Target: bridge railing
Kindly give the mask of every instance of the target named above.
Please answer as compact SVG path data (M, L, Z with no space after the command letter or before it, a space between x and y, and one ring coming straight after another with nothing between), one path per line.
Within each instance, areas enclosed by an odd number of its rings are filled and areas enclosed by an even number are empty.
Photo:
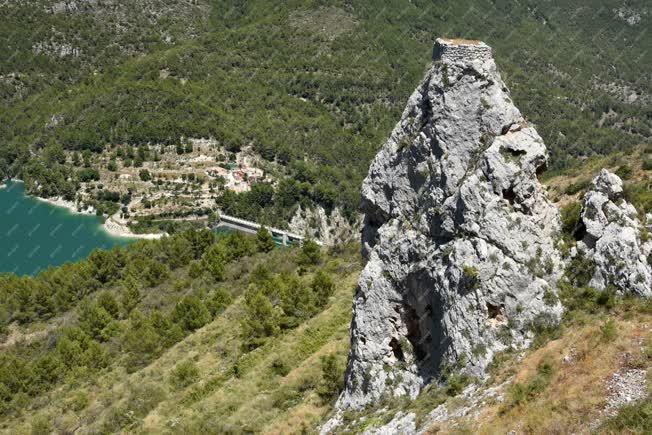
M223 214L219 214L220 221L224 221L232 225L239 225L243 227L257 230L264 226L255 222ZM303 241L306 237L287 231L272 227L267 227L265 228L273 234L271 235L280 235L280 236L299 241ZM316 243L321 246L322 242L315 240L315 244Z

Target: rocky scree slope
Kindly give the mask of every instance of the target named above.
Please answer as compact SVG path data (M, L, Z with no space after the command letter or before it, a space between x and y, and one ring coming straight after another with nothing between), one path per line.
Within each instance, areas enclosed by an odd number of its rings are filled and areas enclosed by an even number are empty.
M415 398L422 387L448 368L464 360L464 371L481 377L494 354L510 345L518 348L530 344L534 324L558 322L563 310L556 297L555 283L561 272L561 258L554 244L561 227L557 209L547 199L536 175L546 168L547 154L543 141L515 107L497 69L490 47L481 42L437 39L431 68L410 98L401 119L372 164L362 189L365 218L362 241L367 264L361 275L354 300L350 350L345 389L338 401L338 409L360 408L387 395L408 395Z
M636 208L623 198L623 182L617 175L603 169L593 181L592 187L585 195L579 223L575 231L575 236L578 240L576 254L590 259L594 268L589 285L599 290L604 290L612 285L621 293L631 292L640 296L652 296L652 267L648 259L652 253L652 240L643 242L641 234L644 230L638 218Z

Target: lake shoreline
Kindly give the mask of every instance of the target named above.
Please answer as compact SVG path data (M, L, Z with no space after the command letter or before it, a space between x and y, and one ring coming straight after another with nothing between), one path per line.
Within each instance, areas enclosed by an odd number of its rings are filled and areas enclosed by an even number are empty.
M159 239L168 235L167 233L149 233L141 234L133 233L127 224L126 220L118 218L117 214L107 218L103 224L102 227L106 232L113 236L125 238L134 238L152 240Z
M60 207L68 209L72 213L86 215L96 215L96 210L92 207L90 207L85 210L79 210L77 205L75 202L63 199L62 197L55 197L45 198L33 195L30 195L34 198L42 202L44 202L54 206Z
M169 234L165 233L149 233L141 234L133 233L128 226L128 221L118 217L119 212L107 218L101 226L105 232L114 237L122 238L141 239L152 240L159 239ZM33 195L28 195L39 201L47 203L53 206L60 207L68 209L71 213L92 216L96 216L96 211L92 206L84 210L79 210L77 203L58 197L45 198Z
M123 238L152 240L159 239L169 235L166 233L146 233L142 234L134 233L128 226L128 220L120 218L118 213L105 219L101 226L102 230L112 237ZM59 196L46 198L35 195L24 193L25 196L33 198L38 201L57 207L64 208L74 214L90 216L97 216L95 208L89 206L85 209L80 209L77 202L66 200ZM0 182L0 189L4 189L8 187L8 182L12 182L23 183L23 181L18 179L11 179Z

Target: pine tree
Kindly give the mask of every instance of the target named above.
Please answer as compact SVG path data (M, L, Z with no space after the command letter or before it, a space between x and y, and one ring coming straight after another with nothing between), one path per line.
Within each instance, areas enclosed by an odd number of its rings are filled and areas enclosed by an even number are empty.
M303 265L315 265L321 263L321 250L318 244L314 240L307 238L303 242L299 256L299 263Z
M123 310L125 314L129 314L139 303L141 298L140 285L135 278L130 276L123 280L122 287L120 294L120 302L122 306Z
M254 348L262 345L267 337L273 336L279 333L278 314L274 309L269 299L259 290L252 286L245 295L245 314L241 322L242 328L242 332L246 347L250 348Z
M276 286L280 287L281 307L285 315L284 326L291 328L296 326L304 320L312 316L315 311L314 297L309 287L299 280L296 275L286 275L278 280L282 282Z
M205 270L207 270L216 281L220 281L224 278L225 266L227 259L227 254L225 248L219 244L215 244L206 252L202 258L202 264Z
M311 286L313 293L315 296L317 306L322 307L326 305L330 296L334 293L335 285L331 276L324 272L320 270L315 273L312 281Z
M273 238L270 232L262 225L257 232L256 237L256 244L258 252L269 252L274 249L275 243Z
M184 329L188 331L193 331L205 325L210 319L210 313L204 304L196 296L185 296L174 308L172 315L172 320Z

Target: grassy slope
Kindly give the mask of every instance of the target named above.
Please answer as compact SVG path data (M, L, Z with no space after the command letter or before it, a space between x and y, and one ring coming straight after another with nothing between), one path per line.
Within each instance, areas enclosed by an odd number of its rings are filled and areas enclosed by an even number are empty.
M551 341L535 351L530 353L521 361L510 361L495 378L496 385L511 378L510 382L526 384L537 376L537 369L544 360L551 363L553 373L548 385L535 392L524 403L514 404L514 395L508 388L505 395L505 402L492 404L480 410L478 416L472 419L463 419L459 423L476 433L505 433L515 429L522 433L581 433L586 430L590 422L604 420L603 412L607 401L607 382L613 374L624 368L642 368L648 370L648 375L652 375L652 335L647 326L652 319L651 307L636 303L622 305L609 314L586 315L566 327L560 338ZM616 332L613 336L604 334L605 324L610 321L614 322ZM570 354L570 362L563 361Z

